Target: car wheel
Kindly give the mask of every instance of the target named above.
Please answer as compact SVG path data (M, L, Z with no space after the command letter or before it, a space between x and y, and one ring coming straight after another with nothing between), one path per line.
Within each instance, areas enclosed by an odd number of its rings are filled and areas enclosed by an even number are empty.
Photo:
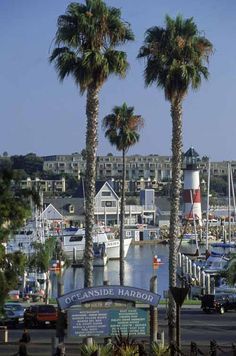
M224 314L225 310L223 306L222 307L221 306L219 310L220 314Z

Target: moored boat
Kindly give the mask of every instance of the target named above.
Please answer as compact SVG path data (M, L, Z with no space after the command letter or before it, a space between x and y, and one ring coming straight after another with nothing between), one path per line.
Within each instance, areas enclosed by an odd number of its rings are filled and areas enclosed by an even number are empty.
M68 235L64 235L60 237L62 241L62 248L69 259L76 260L83 260L84 253L85 249L85 228L78 228L74 234ZM120 255L120 239L115 238L114 234L107 234L104 229L100 227L95 227L93 235L93 243L100 244L104 244L106 251L108 259L119 259ZM128 252L132 239L133 238L124 238L124 259Z

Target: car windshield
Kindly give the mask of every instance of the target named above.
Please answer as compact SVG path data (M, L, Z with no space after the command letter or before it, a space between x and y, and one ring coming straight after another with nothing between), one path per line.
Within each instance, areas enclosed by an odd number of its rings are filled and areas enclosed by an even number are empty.
M39 308L39 312L42 313L55 313L56 310L54 306L50 305L40 305Z
M10 309L14 311L19 311L24 310L23 306L19 304L5 304L5 308Z
M9 316L14 316L14 312L10 309L7 309L5 312L6 315Z

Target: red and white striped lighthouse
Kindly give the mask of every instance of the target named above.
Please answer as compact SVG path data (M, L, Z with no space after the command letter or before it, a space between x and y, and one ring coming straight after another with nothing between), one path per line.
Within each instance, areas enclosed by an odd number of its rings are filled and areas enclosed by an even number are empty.
M185 167L184 170L184 184L183 199L184 203L183 220L186 222L195 222L202 226L201 196L200 189L199 169L198 166L198 161L199 155L192 147L185 153L184 158Z

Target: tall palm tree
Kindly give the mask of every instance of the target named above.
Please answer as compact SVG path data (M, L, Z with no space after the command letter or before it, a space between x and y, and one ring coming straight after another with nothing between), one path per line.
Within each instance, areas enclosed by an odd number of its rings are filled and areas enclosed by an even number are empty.
M58 28L56 33L55 42L56 47L53 51L50 57L50 61L55 63L56 68L60 80L64 80L65 77L71 75L80 89L81 94L87 93L86 113L87 117L86 146L86 198L85 235L86 239L85 254L85 287L90 287L93 283L93 242L92 237L94 221L94 209L95 187L97 136L99 100L99 92L102 86L111 74L115 74L124 77L128 67L126 52L115 50L116 46L121 45L135 38L128 23L124 22L121 18L121 11L116 8L107 6L103 0L86 0L85 4L73 3L69 4L66 13L58 18Z
M121 106L115 106L112 111L112 113L104 117L103 122L103 126L105 130L105 137L107 137L112 145L116 146L117 150L122 151L123 165L122 183L121 192L121 199L120 222L120 285L124 285L124 230L125 208L125 184L126 174L125 155L130 147L137 143L139 139L139 135L138 131L143 125L143 118L139 115L134 115L134 107L128 107L126 103Z
M177 239L179 219L179 204L181 184L181 166L182 144L182 112L183 102L190 88L195 89L199 88L201 83L202 77L207 79L209 74L206 64L210 55L213 51L213 47L210 41L200 34L192 18L184 19L180 15L173 19L167 15L165 19L166 28L156 26L148 29L145 36L144 44L139 51L138 58L142 58L146 59L145 72L144 70L145 84L148 86L154 84L164 90L165 99L169 101L171 106L172 128L172 188L169 239L170 243L169 248L169 287L176 286L176 267L177 263L176 258ZM175 304L172 296L170 294L169 311L169 337L171 341L175 341Z

